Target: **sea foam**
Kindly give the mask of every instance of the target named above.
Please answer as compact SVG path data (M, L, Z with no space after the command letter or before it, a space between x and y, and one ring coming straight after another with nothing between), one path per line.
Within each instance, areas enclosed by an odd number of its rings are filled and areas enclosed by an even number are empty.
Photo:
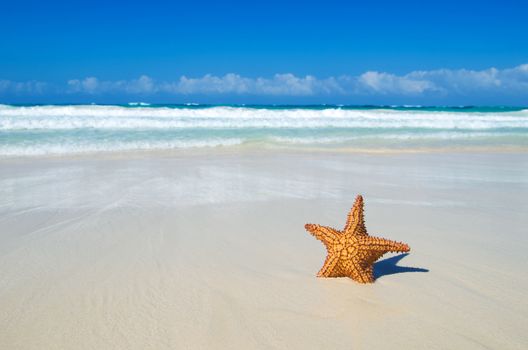
M2 105L0 109L0 130L33 129L68 129L91 128L101 129L168 128L322 128L326 127L347 128L415 128L438 129L469 129L478 130L500 128L528 128L528 111L524 110L504 113L448 112L384 110L355 110L335 108L321 109L275 109L232 107L215 107L195 109L185 108L129 108L118 106L45 106L15 107Z
M420 107L398 108L343 108L335 106L288 107L198 106L191 105L173 106L147 106L142 102L132 106L80 105L17 106L0 105L0 155L23 155L58 154L146 149L171 149L228 146L257 143L265 145L336 145L352 147L438 147L442 141L448 146L500 145L525 147L528 142L528 110L515 110L497 111L426 109Z

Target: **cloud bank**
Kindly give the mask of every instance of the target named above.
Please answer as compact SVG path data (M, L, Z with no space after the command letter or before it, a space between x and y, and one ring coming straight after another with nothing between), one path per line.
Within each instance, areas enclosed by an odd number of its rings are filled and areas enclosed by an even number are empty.
M37 94L50 93L74 95L95 95L114 94L137 95L239 95L271 96L392 96L413 97L434 96L438 97L457 96L471 96L476 94L528 96L528 63L513 68L501 69L491 68L483 70L451 69L443 69L424 71L414 71L403 75L399 75L386 72L368 71L358 76L344 75L335 77L319 78L311 75L297 76L290 73L278 74L268 78L261 77L253 78L231 73L222 76L210 75L194 78L183 76L174 81L161 81L142 74L138 79L110 81L92 77L68 80L63 86L57 86L50 83L34 81L26 82L17 82L6 80L0 80L0 94Z
M49 84L45 82L33 81L20 82L5 80L0 79L0 95L5 93L26 94L41 94L47 91L49 87Z

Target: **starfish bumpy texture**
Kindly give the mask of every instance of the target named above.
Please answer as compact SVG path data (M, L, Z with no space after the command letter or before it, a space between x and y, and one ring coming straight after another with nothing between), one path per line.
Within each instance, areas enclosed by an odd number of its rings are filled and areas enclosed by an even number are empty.
M403 243L375 237L369 236L364 223L363 202L362 196L358 195L352 208L348 215L346 224L342 232L333 228L314 224L306 224L304 228L308 231L325 245L327 250L327 256L323 266L317 275L319 277L348 277L360 283L374 283L373 268L374 262L387 252L407 252L411 250L408 245Z

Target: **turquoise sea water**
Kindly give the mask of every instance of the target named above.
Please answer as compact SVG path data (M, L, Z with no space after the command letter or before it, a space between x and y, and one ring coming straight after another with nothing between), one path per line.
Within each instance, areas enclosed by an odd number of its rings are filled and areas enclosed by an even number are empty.
M0 105L0 156L28 156L145 150L163 150L204 148L211 149L235 147L326 149L367 150L431 150L440 149L503 150L510 149L528 151L528 109L508 107L432 107L410 106L347 106L327 105L305 106L209 105L150 105L143 103L131 103L123 105Z

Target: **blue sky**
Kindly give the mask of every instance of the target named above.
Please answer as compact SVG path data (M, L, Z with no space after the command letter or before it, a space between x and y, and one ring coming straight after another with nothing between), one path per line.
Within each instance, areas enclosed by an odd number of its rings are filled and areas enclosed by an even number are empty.
M88 102L117 103L140 100L152 102L257 103L443 104L503 104L528 105L528 1L268 1L257 2L239 1L136 2L132 1L1 1L0 10L0 102Z

